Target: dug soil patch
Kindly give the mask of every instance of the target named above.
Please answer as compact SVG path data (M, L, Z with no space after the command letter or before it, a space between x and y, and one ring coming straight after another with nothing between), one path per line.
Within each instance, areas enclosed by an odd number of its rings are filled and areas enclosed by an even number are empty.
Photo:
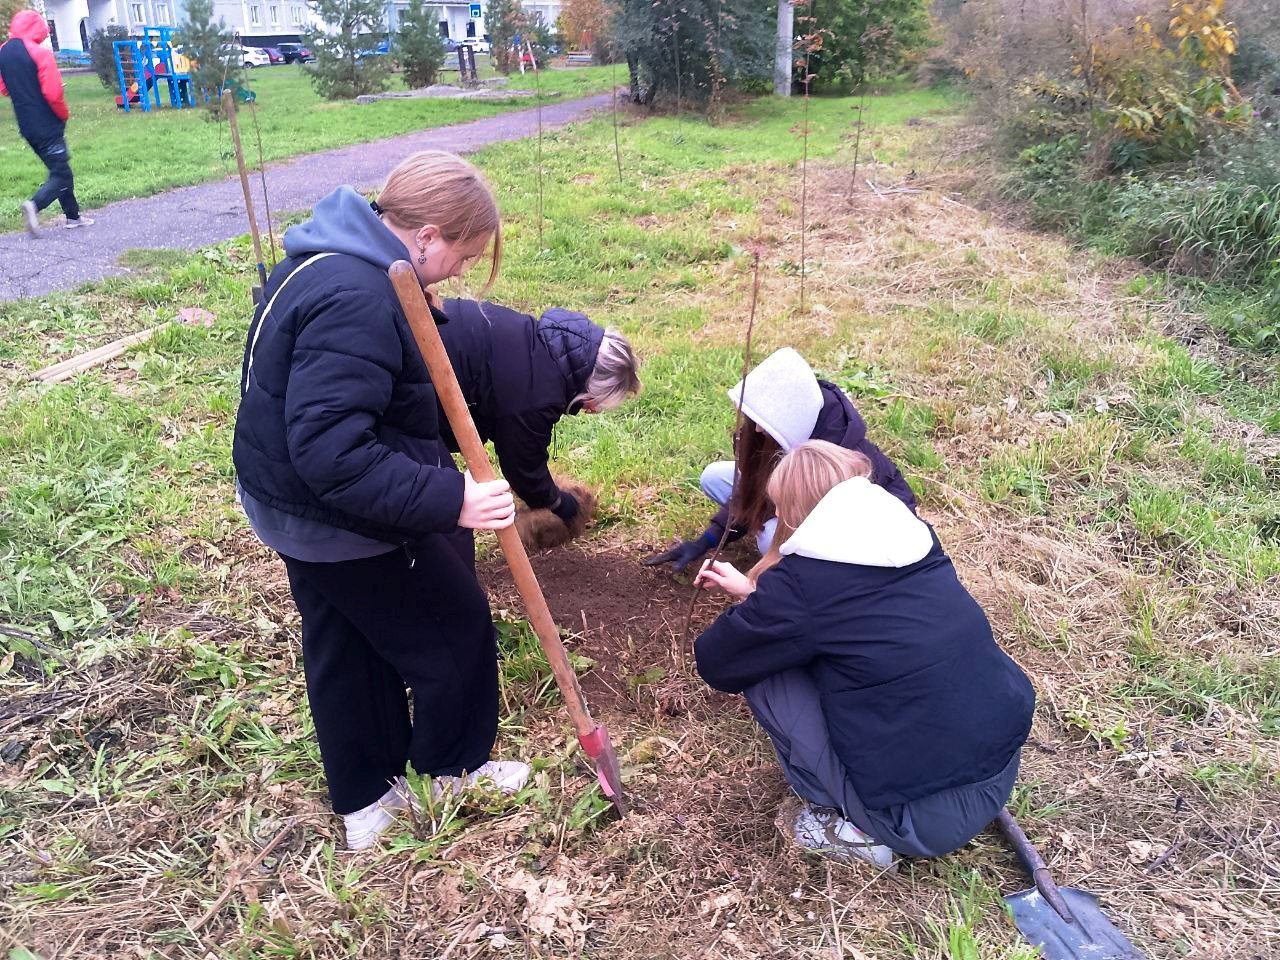
M665 682L681 672L682 661L692 670L692 642L727 605L722 596L698 596L686 639L684 632L693 593L689 577L673 577L668 567L648 568L641 562L658 548L607 545L589 541L535 554L530 558L552 614L569 649L594 663L581 681L592 711L603 716L654 713L677 717L691 710L723 707L727 697L699 697L694 703L675 692L685 687ZM494 559L481 563L479 573L496 611L508 610L522 618L525 610L504 562Z

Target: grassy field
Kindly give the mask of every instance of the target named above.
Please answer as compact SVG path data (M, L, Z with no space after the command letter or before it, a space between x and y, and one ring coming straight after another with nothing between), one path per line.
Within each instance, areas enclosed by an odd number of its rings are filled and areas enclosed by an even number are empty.
M851 100L814 100L807 178L805 309L800 309L801 103L750 102L716 126L677 116L625 123L619 183L607 117L548 137L545 218L539 243L534 144L500 144L476 156L499 189L511 247L496 300L532 310L563 304L625 329L646 359L644 395L613 415L567 419L555 439L558 468L601 488L602 515L584 543L535 559L592 701L621 751L634 809L623 822L608 818L504 577L485 561L505 649L500 753L534 761L535 781L511 801L438 805L375 852L347 855L326 805L298 661L298 626L280 564L256 544L234 504L229 445L253 269L243 240L169 258L79 293L0 306L0 667L0 944L52 957L651 957L1029 960L997 898L1027 885L1008 850L990 833L942 860L905 863L895 876L806 858L774 828L785 790L769 748L739 701L707 692L677 657L688 593L634 561L673 534L699 529L709 512L695 485L700 466L727 453L732 414L723 392L739 369L754 248L764 260L755 356L791 343L854 397L878 442L901 464L1004 646L1036 682L1039 707L1012 808L1063 882L1094 890L1117 922L1152 959L1264 957L1278 935L1280 737L1280 413L1276 362L1232 349L1155 274L1079 250L965 202L965 191L984 177L954 97L916 90L870 98L859 181L850 170ZM214 311L212 328L175 327L112 365L51 389L27 384L27 371L188 307ZM260 865L254 856L279 833L285 838Z
M127 197L148 196L165 189L219 179L235 172L227 124L211 122L204 110L119 111L114 104L115 91L106 91L93 74L66 77L67 100L72 116L67 132L79 201L89 209ZM300 66L284 65L247 71L247 82L258 95L257 117L267 161L479 118L530 106L531 98L482 101L424 99L384 101L361 106L351 101L326 102L316 95ZM45 177L45 169L19 135L8 98L0 98L0 166L6 173L0 184L0 231L20 228L18 204L29 198ZM609 66L545 71L540 79L544 95L565 99L607 91L612 81ZM242 106L245 147L251 163L257 159L252 113ZM532 89L532 78L515 74L509 82L512 90ZM398 74L392 89L403 86Z

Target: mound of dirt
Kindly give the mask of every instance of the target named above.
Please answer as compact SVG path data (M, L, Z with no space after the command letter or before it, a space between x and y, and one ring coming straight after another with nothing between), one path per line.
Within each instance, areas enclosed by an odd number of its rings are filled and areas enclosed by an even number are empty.
M675 692L688 686L664 683L683 671L693 669L692 642L728 604L724 596L700 595L696 602L687 640L683 637L693 591L688 577L675 578L666 567L650 568L640 562L656 548L629 546L618 549L588 542L533 554L531 560L552 614L569 648L593 660L595 665L581 680L593 712L633 714L650 710L678 716L691 709L705 709L707 701L700 697L695 705ZM523 616L523 604L501 558L482 563L478 572L496 610L507 608ZM710 702L723 705L723 698L713 697Z

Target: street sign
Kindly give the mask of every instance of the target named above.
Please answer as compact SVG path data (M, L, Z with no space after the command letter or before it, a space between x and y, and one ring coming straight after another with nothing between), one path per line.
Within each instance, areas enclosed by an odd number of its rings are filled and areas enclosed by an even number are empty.
M479 20L481 17L481 3L471 3L469 11L470 19L475 20Z

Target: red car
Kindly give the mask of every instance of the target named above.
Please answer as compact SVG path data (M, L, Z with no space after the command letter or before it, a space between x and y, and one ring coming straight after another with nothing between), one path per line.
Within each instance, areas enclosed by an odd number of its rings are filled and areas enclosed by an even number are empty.
M274 47L264 47L263 50L268 56L272 65L281 64L287 62L283 53L278 49Z

